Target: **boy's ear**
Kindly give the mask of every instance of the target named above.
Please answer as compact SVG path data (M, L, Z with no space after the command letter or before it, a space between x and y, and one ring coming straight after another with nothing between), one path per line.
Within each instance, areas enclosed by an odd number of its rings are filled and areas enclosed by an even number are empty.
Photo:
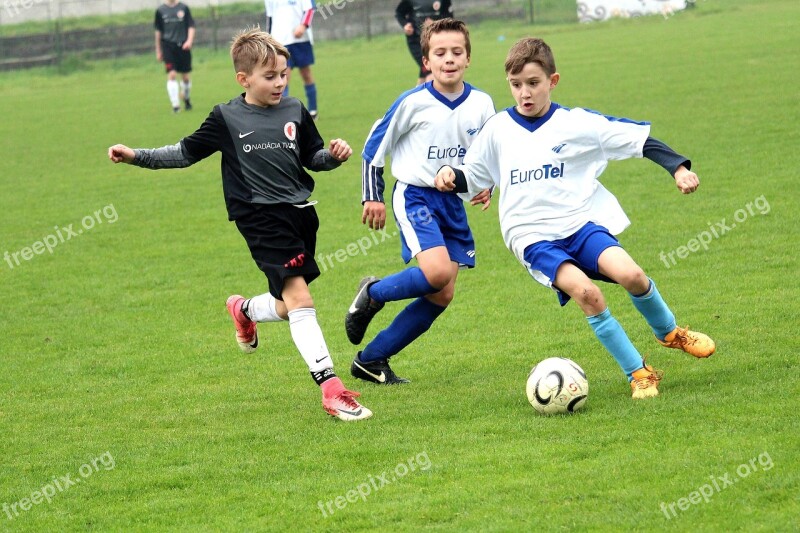
M550 90L554 89L557 85L560 79L560 74L556 72L556 73L552 74L550 78Z
M249 83L247 80L248 75L243 72L240 71L236 73L236 80L238 84L244 88L249 88Z
M429 62L427 57L423 55L422 59L424 68L429 71L431 70L429 66Z

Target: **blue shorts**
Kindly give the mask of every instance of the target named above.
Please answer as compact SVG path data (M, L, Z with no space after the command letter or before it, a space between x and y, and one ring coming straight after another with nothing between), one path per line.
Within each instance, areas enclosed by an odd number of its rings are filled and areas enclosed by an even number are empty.
M605 227L589 222L570 237L554 241L539 241L527 247L524 251L524 261L527 268L532 277L543 285L553 288L557 293L560 303L563 307L570 300L569 296L553 286L558 268L565 262L571 262L577 266L592 279L614 283L614 281L598 272L598 260L601 253L608 248L614 246L620 246L619 242Z
M475 247L463 202L457 195L450 193L443 193L433 188L417 186L396 182L393 193L393 208L397 226L401 235L401 253L403 260L407 263L420 252L438 246L445 246L452 261L459 263L459 266L471 268L475 267Z
M313 48L310 42L302 42L300 43L290 44L286 46L290 54L288 65L289 68L303 68L314 64L314 59Z

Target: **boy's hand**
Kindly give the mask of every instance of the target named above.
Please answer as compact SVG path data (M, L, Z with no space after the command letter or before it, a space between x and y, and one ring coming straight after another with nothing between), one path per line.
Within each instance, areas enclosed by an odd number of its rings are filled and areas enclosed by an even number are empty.
M329 150L330 154L337 160L343 162L347 160L353 153L352 149L347 142L341 139L335 139L330 141L330 145Z
M307 29L306 25L300 24L294 29L293 33L295 38L301 38L305 33Z
M367 224L368 227L374 230L379 230L384 228L386 219L386 211L384 203L373 201L366 201L363 206L362 219L362 224Z
M403 28L405 35L409 36L413 35L414 31L414 27L412 23L410 21L408 24L407 22Z
M678 189L684 194L689 194L697 190L699 183L699 178L695 173L687 169L681 164L676 171L674 176Z
M117 144L108 148L108 156L111 161L115 163L132 163L135 157L135 154L133 150L121 144Z
M489 208L491 201L491 189L484 189L470 200L470 204L473 205L483 204L481 210L484 211Z
M437 189L442 192L451 192L455 187L455 174L450 166L445 166L440 169L435 178L434 184Z

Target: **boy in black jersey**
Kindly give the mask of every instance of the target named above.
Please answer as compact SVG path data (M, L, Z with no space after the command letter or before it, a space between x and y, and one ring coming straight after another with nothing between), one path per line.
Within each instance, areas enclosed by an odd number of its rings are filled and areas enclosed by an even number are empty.
M223 188L228 214L246 240L253 258L268 279L269 293L246 299L238 295L231 296L226 304L236 327L236 336L240 349L249 353L258 347L257 323L288 320L293 340L323 393L322 406L330 414L346 421L366 419L373 413L356 401L360 393L348 391L333 371L333 363L318 323L308 284L320 275L314 256L319 221L312 203L308 201L315 183L302 167L315 171L333 170L350 157L353 151L343 139L333 139L326 150L312 118L299 99L282 96L287 78L288 51L268 34L259 30L249 30L236 35L231 50L237 81L246 92L227 103L216 106L199 129L175 145L154 149L131 149L123 145L109 147L109 158L116 163L122 162L152 169L188 167L220 150L222 154Z
M401 0L396 8L395 15L406 36L408 49L419 67L419 78L417 84L422 84L433 79L430 71L424 66L421 42L422 27L429 22L452 17L451 0Z
M164 62L168 77L167 84L167 91L174 113L180 112L180 100L182 96L187 111L192 108L190 98L192 62L191 50L195 35L195 24L188 6L177 0L168 0L156 10L154 23L155 31L155 46L157 59ZM180 86L176 77L179 72L183 76Z

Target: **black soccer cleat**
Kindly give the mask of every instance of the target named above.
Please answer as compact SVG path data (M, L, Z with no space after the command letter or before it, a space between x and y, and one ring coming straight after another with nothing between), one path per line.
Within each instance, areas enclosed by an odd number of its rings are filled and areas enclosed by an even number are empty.
M357 345L361 343L363 339L369 324L374 316L385 306L384 302L373 302L368 293L369 287L381 279L370 276L362 279L356 296L349 309L345 319L345 328L348 339L352 344Z
M410 382L410 380L397 376L388 364L388 360L380 360L368 362L362 362L360 359L361 352L359 352L351 365L351 375L355 378L374 383L384 385L404 384Z
M190 100L188 99L186 99L184 103L185 105L185 110L188 111L192 110L192 105Z

